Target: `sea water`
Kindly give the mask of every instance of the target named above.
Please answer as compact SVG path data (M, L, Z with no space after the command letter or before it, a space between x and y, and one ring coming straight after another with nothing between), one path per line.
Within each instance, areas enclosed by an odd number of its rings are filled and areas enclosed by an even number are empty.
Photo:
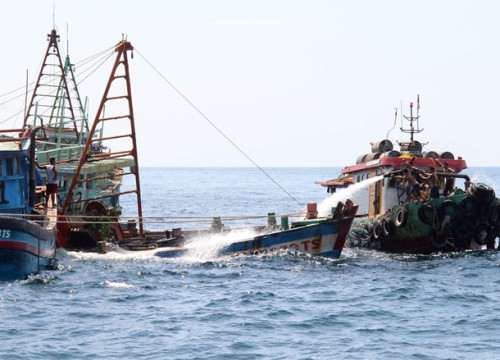
M500 332L500 252L493 251L438 254L427 256L386 254L374 251L345 248L339 260L289 254L285 252L256 256L217 256L217 245L232 239L214 238L212 247L199 238L204 251L195 250L180 259L165 259L154 256L154 251L128 252L113 248L106 254L98 254L58 251L58 267L23 281L0 282L0 359L135 359L489 359L498 359L500 355L498 339ZM180 168L144 168L141 173L143 207L148 229L192 228L209 226L212 216L264 216L251 222L265 224L267 213L288 214L304 211L307 201L332 202L329 194L313 181L334 178L341 169L323 168L274 168L265 170L295 198L291 198L255 168L218 168L202 169ZM467 172L473 180L490 184L500 195L500 168L470 168ZM203 217L202 223L162 223L154 216L177 217ZM134 215L133 199L123 199L124 215ZM124 188L131 187L132 179L124 178ZM237 226L230 220L225 226Z

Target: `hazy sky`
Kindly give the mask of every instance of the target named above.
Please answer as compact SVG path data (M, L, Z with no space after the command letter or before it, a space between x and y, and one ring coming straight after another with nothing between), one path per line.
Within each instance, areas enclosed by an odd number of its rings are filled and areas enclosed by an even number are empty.
M140 53L147 59L238 146L260 166L343 166L353 164L359 155L370 152L370 142L384 139L394 120L394 110L402 100L404 113L408 115L408 104L421 94L420 125L426 130L415 139L428 143L427 150L452 152L465 158L470 166L498 166L500 127L500 1L382 1L292 1L288 0L210 1L125 1L69 1L19 1L4 4L0 17L3 38L1 64L1 94L24 85L27 68L34 77L47 46L46 37L54 22L62 38L61 45L65 52L69 29L69 47L72 60L76 63L117 43L124 33ZM143 166L253 166L250 162L195 111L136 53L131 63L132 82L140 161ZM90 98L91 120L99 103L111 67L111 62L81 85L80 92ZM0 106L0 121L17 111L21 104ZM391 140L406 140L408 135L399 134L398 127L389 134Z

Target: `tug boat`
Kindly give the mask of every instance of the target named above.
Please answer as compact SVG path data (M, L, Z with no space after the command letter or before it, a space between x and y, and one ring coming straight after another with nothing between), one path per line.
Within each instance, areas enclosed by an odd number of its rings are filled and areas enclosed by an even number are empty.
M413 103L410 103L410 116L401 116L401 131L410 135L410 141L396 141L400 147L399 151L394 149L392 141L387 138L370 144L372 152L358 157L355 165L345 167L337 178L316 183L326 187L329 194L362 183L368 184L349 197L359 205L358 220L352 227L348 243L350 246L368 248L395 253L408 253L425 254L441 252L500 248L497 240L500 230L500 201L491 187L485 184L473 183L467 175L461 172L467 168L465 160L449 152L424 151L424 144L414 139L415 135L423 131L419 126L419 97L417 97L417 109L415 117L413 111ZM408 128L403 127L403 118L410 123ZM430 197L428 192L434 186L434 196ZM393 127L397 121L397 110ZM431 177L435 180L428 185Z

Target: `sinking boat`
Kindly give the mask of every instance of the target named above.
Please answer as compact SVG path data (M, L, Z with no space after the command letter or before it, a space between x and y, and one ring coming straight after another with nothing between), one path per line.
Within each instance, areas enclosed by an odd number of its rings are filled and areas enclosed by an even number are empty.
M410 135L410 141L397 141L401 149L393 150L393 141L386 139L372 143L372 152L358 157L356 164L343 168L339 177L331 180L316 182L332 193L364 182L369 185L352 194L351 199L360 205L358 217L362 219L353 225L350 236L350 245L397 253L413 253L426 254L439 251L454 251L485 248L492 249L499 247L497 239L500 231L500 201L491 187L485 184L473 183L467 175L461 172L467 168L465 160L448 152L424 151L424 144L413 138L424 129L419 128L419 98L417 98L417 109L415 117L413 111L413 103L410 104L410 115L403 118L410 123L406 129L401 116L401 131ZM429 196L432 190L434 196Z
M43 203L39 203L41 192L39 188L37 192L35 176L36 172L34 160L36 135L37 129L26 128L28 129L5 129L0 131L0 273L0 281L22 279L51 267L54 260L56 249L56 230L57 208L43 209Z
M323 218L318 218L314 212L308 212L308 219L292 222L290 228L286 225L261 228L258 236L245 237L233 240L218 248L217 255L224 255L241 254L254 255L278 251L284 251L296 253L303 253L318 256L333 258L339 258L343 249L348 233L357 211L357 207L349 199L345 204L339 203L332 214ZM180 235L169 239L159 239L153 244L160 249L155 252L156 256L169 258L187 255L193 251L203 251L203 246L193 247L189 240ZM133 249L125 242L122 247L129 249ZM206 238L210 238L210 233L205 233Z

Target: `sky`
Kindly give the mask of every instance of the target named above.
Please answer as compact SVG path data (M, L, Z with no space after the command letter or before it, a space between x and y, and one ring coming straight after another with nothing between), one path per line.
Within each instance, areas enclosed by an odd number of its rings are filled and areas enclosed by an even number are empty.
M37 72L47 46L46 35L55 26L61 36L61 49L76 63L118 43L124 34L136 49L130 65L140 166L185 167L252 167L252 161L262 167L341 167L354 164L358 156L371 152L370 142L386 139L408 141L408 135L400 134L400 116L393 131L395 108L409 114L408 104L420 95L420 126L424 131L414 137L430 151L449 151L464 158L470 166L498 166L500 128L498 104L500 100L500 2L464 0L419 1L253 0L177 0L163 1L143 0L69 1L22 0L9 3L0 14L3 48L0 60L1 94L24 85L27 70L32 78ZM91 120L95 114L113 63L109 62L80 85L80 93L89 98ZM9 103L0 107L0 121L12 115L22 105ZM207 118L237 146L232 144L164 80L171 83Z

